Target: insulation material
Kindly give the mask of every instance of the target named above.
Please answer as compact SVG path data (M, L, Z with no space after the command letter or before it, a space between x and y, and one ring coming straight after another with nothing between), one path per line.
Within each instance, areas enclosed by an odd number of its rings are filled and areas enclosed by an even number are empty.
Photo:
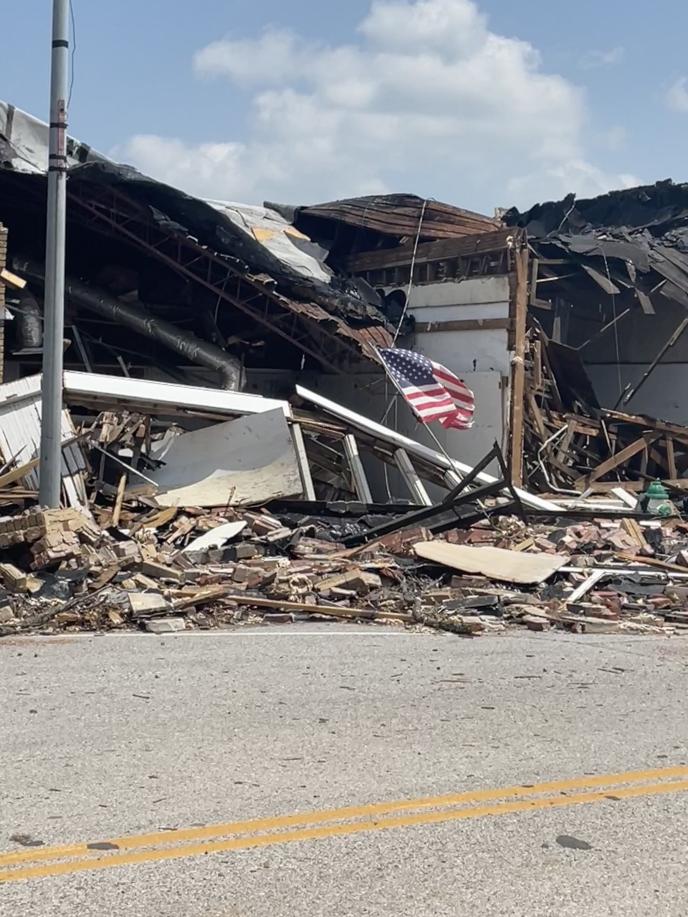
M329 284L333 273L324 263L327 251L313 242L275 211L266 207L209 200L208 203L241 229L252 234L254 238L282 262L298 273L306 277L311 277Z
M273 499L301 496L302 486L298 461L288 425L282 410L278 409L258 415L238 419L180 435L169 441L152 457L166 464L149 475L159 488L156 499L160 506L197 506L208 507L261 504Z

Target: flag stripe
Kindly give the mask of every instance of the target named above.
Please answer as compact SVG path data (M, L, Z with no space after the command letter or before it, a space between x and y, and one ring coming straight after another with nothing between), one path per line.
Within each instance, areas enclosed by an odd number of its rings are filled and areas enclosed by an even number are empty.
M426 424L437 420L444 428L467 429L472 426L475 404L473 392L453 373L441 364L436 363L424 356L410 351L387 348L378 351L385 368L420 421Z

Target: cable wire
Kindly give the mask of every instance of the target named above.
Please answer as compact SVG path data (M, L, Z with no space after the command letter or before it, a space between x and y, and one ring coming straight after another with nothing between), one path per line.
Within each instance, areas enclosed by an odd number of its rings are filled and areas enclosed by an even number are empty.
M74 84L75 68L76 38L76 31L75 18L72 0L69 0L69 6L71 26L72 36L71 59L70 66L70 80L67 104L68 111L71 103Z
M416 234L410 269L409 283L408 284L405 304L393 338L394 345L399 335L409 307L413 283L414 273L418 247L424 218L427 205L431 199L424 199L422 207Z

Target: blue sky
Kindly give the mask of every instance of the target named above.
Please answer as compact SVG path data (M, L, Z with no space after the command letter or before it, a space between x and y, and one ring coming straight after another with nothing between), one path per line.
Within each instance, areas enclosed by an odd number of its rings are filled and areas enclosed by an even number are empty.
M121 0L116 4L73 0L77 34L74 89L70 117L72 133L100 150L133 163L149 173L207 197L302 202L376 191L409 190L484 211L514 203L522 206L572 191L585 195L620 186L666 178L688 181L688 77L688 3L664 0L659 4L616 0L564 2L536 0L356 0L327 4L314 0L193 0ZM0 97L43 118L47 112L50 0L26 0L5 12L5 45L0 61Z

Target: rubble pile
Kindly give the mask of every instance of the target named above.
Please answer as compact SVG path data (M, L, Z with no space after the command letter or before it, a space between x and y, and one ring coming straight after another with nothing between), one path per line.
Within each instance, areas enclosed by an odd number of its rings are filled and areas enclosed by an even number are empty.
M469 526L434 535L423 527L401 530L352 548L344 546L345 537L365 532L376 520L366 516L334 522L322 516L254 509L149 508L130 500L117 525L112 525L112 509L101 500L90 517L77 509L31 510L0 519L0 636L29 632L97 631L133 628L160 634L187 629L292 622L314 619L380 623L472 635L519 626L541 632L556 627L580 633L688 633L688 525L678 517L642 521L598 518L581 522L553 519L529 523L516 517L494 514ZM488 575L470 572L475 550Z

